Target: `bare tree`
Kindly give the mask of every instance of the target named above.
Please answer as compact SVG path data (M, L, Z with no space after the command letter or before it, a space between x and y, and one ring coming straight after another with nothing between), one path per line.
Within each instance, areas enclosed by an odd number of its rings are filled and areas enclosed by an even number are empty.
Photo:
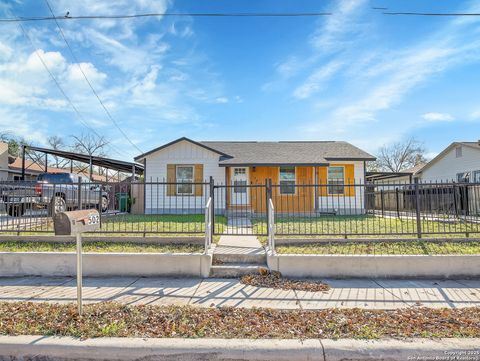
M104 136L97 136L91 133L87 133L79 136L72 135L73 141L72 147L74 151L92 156L99 156L103 157L107 156L107 147L109 143Z
M47 138L47 141L51 149L58 150L65 150L66 146L65 142L62 137L56 136L54 135ZM53 155L53 162L50 163L56 168L65 168L69 161L58 156Z
M72 135L73 141L72 147L74 151L92 156L106 157L108 153L107 152L107 148L109 143L104 136L97 136L91 133L87 133L79 136ZM76 168L82 172L86 169L78 164L76 164ZM97 167L97 171L100 175L102 172L100 167ZM94 167L92 165L89 171L93 172Z
M415 166L421 163L425 163L427 161L425 157L425 149L422 143L414 138L411 138L402 142L398 142L388 146L381 147L376 161L369 168L372 170L376 170L398 172Z

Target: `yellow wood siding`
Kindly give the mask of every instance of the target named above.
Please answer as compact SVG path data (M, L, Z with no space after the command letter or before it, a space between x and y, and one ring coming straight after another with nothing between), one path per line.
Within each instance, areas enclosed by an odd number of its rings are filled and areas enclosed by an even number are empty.
M176 181L176 168L175 164L167 164L167 182L170 183L175 183ZM167 187L167 195L170 196L175 196L176 194L176 188L175 184L168 184Z
M194 182L197 183L202 183L203 181L203 164L195 164L194 169ZM195 196L202 196L203 194L203 187L205 187L201 184L196 184L195 187Z

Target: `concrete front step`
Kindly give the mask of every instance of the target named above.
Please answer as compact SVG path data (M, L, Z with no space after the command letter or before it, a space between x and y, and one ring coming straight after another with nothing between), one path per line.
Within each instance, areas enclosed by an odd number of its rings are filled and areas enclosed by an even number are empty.
M221 264L226 263L239 263L262 264L266 264L266 254L264 249L260 246L255 247L235 246L228 246L218 245L215 249L213 256L213 260L214 264L217 262Z
M248 274L255 273L259 272L260 265L256 265L241 263L229 263L231 264L219 265L212 265L210 272L210 277L217 278L230 278L239 277ZM265 264L263 267L267 267Z
M257 265L259 264L264 265L266 262L266 253L260 254L240 254L218 253L214 253L213 258L213 263L218 262L223 264L240 263L253 264Z

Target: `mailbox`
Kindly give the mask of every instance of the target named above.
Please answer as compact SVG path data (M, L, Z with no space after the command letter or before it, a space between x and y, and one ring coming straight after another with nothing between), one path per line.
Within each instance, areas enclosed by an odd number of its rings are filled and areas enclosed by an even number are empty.
M100 217L99 212L95 209L90 209L86 210L82 210L62 212L56 214L53 219L54 225L55 235L76 235L80 234L84 232L89 232L94 231L100 228Z

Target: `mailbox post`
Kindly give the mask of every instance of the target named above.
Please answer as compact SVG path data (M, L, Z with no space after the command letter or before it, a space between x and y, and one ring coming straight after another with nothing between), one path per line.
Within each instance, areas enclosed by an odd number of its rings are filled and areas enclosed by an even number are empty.
M79 315L82 315L82 233L96 230L100 228L100 216L98 211L94 209L90 209L86 210L81 210L56 213L53 219L54 221L54 225L55 235L70 235L76 237L76 248L77 292L77 302Z

